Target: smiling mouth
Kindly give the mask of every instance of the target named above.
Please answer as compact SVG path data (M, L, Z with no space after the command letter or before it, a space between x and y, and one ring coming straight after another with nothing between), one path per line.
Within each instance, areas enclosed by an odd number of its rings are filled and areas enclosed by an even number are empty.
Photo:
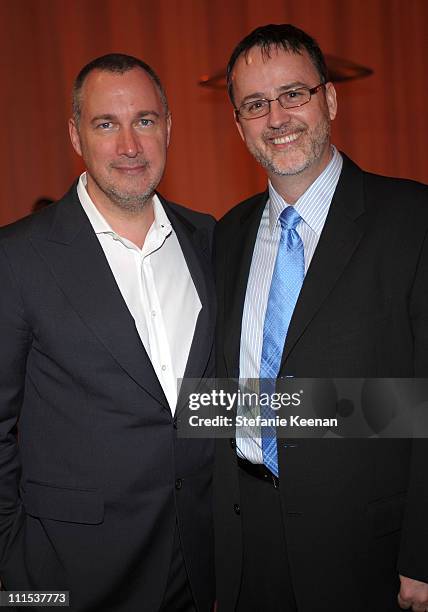
M276 145L287 144L291 143L295 141L300 137L301 133L302 132L298 132L290 134L284 136L271 139L271 142Z

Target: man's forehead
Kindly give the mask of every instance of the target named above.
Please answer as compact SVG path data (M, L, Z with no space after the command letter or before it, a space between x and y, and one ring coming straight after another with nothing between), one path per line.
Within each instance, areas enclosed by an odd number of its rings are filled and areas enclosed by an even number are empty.
M86 92L101 89L108 89L111 87L119 87L130 81L134 82L150 89L155 86L154 85L148 74L141 68L135 67L122 72L97 69L90 72L86 78L82 86L82 91Z
M100 107L104 107L108 108L110 104L116 104L146 107L148 105L156 110L161 104L160 96L155 84L149 76L143 69L137 67L124 72L115 72L96 69L88 75L82 86L81 93L81 102L82 112L90 109L90 114L95 109L97 113Z
M237 59L232 75L232 82L235 87L247 89L253 87L266 87L274 83L279 86L284 86L288 83L298 83L307 84L313 80L317 80L318 72L305 48L297 52L285 49L281 46L273 46L269 49L269 53L262 47L256 46L251 48Z
M237 63L239 62L248 66L270 63L271 60L283 60L286 62L292 60L297 57L301 56L312 64L310 57L304 48L296 50L290 49L280 45L260 46L256 45L247 50L238 58Z

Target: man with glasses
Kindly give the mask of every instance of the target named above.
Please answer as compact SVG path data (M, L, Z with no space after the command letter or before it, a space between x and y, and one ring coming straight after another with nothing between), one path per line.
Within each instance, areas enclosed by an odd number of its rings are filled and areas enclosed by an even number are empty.
M323 55L313 38L292 25L270 25L253 30L233 51L227 73L229 94L234 108L236 126L249 151L267 172L268 189L238 205L220 222L217 232L217 269L219 308L218 376L245 379L274 379L287 376L323 378L426 377L428 372L428 189L411 181L389 179L364 172L330 143L330 125L337 112L336 92L328 77ZM427 443L423 440L281 440L260 430L251 436L237 428L235 440L218 440L216 475L217 566L219 610L324 612L345 610L354 612L428 609L428 491L425 474L428 463Z

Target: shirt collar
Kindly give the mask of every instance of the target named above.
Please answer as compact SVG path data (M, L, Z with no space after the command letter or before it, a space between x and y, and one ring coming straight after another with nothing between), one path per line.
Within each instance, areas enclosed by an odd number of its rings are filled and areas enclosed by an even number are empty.
M87 180L86 171L80 175L77 187L77 193L81 204L96 234L108 234L116 237L125 243L129 243L129 241L116 233L105 218L100 212L93 202L87 191ZM164 239L171 233L172 227L161 202L156 193L152 198L154 217L154 222L148 232Z
M324 170L300 197L293 206L304 221L318 236L321 234L341 171L344 160L334 145L332 145L332 158ZM284 209L289 205L284 199L274 188L269 179L268 183L269 195L269 226L271 233L273 233L279 221L279 217Z

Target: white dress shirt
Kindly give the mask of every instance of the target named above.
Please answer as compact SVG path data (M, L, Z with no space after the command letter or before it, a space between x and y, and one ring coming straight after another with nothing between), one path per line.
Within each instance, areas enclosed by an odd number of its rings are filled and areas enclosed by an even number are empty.
M264 209L257 235L250 270L245 299L241 331L239 376L241 383L251 389L254 385L246 380L259 378L263 338L263 329L269 294L281 233L279 218L283 210L290 205L276 192L269 180L269 198ZM302 218L296 229L304 244L305 276L308 269L320 237L339 178L344 161L336 148L332 147L333 156L328 165L293 206ZM263 463L260 428L241 437L237 429L237 454L255 463Z
M86 173L82 173L78 182L77 191L80 202L96 234L124 300L135 322L137 331L152 364L167 399L172 414L174 414L178 397L177 378L183 378L201 304L177 237L157 195L153 196L154 221L148 232L142 250L129 240L117 234L112 228L93 203L86 189Z

